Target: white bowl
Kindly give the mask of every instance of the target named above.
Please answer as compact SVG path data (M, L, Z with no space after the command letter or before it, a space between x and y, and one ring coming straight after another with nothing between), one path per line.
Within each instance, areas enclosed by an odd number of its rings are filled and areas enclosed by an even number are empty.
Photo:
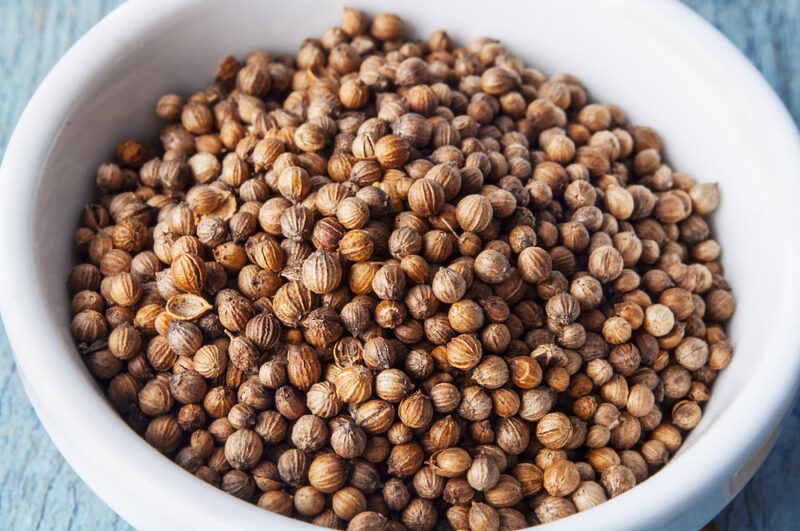
M511 2L407 0L403 2L351 0L372 12L382 8L400 13L420 36L444 26L462 41L484 34L502 39L515 53L545 72L569 71L583 80L595 100L620 102L634 123L651 125L663 134L672 166L698 177L700 181L720 181L724 199L716 218L716 234L723 247L727 274L739 303L730 331L736 350L733 362L719 377L703 419L672 463L638 487L592 510L549 525L545 529L686 529L703 525L728 503L751 477L773 445L779 424L795 396L800 372L799 344L800 250L793 233L800 224L796 199L800 194L800 138L786 110L754 68L719 33L678 2ZM83 365L70 336L65 276L73 261L71 242L81 204L92 195L94 168L109 157L116 141L124 137L154 137L158 125L151 111L158 96L169 91L190 92L206 84L218 60L230 53L241 55L254 48L292 52L305 36L316 35L339 20L340 1L296 0L291 2L134 0L122 6L97 25L60 60L32 98L10 142L2 168L0 223L4 253L0 266L3 317L28 394L47 431L73 468L104 501L134 526L144 529L261 529L272 524L295 529L306 525L260 510L199 481L148 446L113 411Z

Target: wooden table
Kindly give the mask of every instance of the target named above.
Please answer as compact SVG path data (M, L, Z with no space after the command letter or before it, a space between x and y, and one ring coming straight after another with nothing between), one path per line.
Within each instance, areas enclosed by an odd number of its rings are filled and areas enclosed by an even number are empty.
M128 525L97 498L83 483L61 457L40 425L23 391L4 332L0 329L0 529L131 529ZM4 151L10 133L32 92L50 68L72 43L106 13L118 4L120 0L0 0L0 154ZM800 2L792 0L685 0L688 4L723 31L763 73L790 109L796 121L800 122ZM785 422L783 433L771 455L750 484L714 522L721 530L769 530L800 529L800 406Z

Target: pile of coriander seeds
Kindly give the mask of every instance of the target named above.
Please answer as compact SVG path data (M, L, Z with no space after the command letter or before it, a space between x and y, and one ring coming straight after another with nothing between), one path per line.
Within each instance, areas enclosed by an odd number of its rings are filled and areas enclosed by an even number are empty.
M155 107L164 124L155 143L124 140L96 173L98 200L85 206L74 241L82 261L68 273L73 336L89 369L133 430L191 474L263 509L335 529L520 529L587 510L636 486L665 465L700 419L716 374L731 362L732 349L723 327L736 308L706 218L720 203L718 187L672 170L662 159L662 140L652 128L631 125L618 105L591 103L581 81L565 73L548 78L491 38L478 38L462 48L441 30L424 41L404 40L400 17L345 9L340 25L303 42L295 57L259 52L223 59L210 86L192 95L164 94Z

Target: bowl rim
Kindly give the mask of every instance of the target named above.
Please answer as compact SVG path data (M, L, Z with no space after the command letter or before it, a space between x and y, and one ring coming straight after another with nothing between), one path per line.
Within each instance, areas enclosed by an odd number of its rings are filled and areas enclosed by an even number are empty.
M35 322L30 316L47 315L31 244L32 219L41 171L49 155L50 141L63 125L49 117L65 117L79 94L87 88L82 80L75 81L75 72L96 70L109 61L116 52L144 37L157 21L196 4L198 0L131 0L112 11L72 46L50 71L27 105L9 141L0 172L0 241L9 252L0 263L0 307L17 365L27 393L41 421L61 453L93 491L125 519L135 525L150 521L137 514L144 508L171 506L172 514L158 515L178 528L202 524L214 528L256 528L273 521L283 526L308 524L269 513L195 479L155 451L122 421L109 405L96 400L96 390L83 381L90 381L88 374L78 375L65 394L63 371L73 372L65 356L52 356L64 351L50 322ZM774 354L765 357L739 394L694 443L657 474L630 491L599 506L542 528L553 531L571 528L619 528L621 506L627 523L635 527L668 520L717 481L720 471L732 473L763 444L778 425L792 403L800 381L800 356L783 357ZM675 44L725 64L739 84L729 89L741 98L743 107L770 123L769 132L760 131L776 141L770 152L785 171L784 183L796 187L789 178L800 174L800 135L786 108L756 68L720 32L678 0L656 0L631 7L645 17L671 17L681 29L664 28L675 40ZM800 307L790 302L800 299L800 279L786 286L782 307L774 325L784 353L800 353L800 335L792 334L794 323L800 321ZM787 268L800 263L800 249L787 250ZM92 444L74 440L69 433L77 428L92 439ZM800 210L783 214L800 225ZM740 426L743 411L750 419L745 430ZM144 485L151 501L140 504ZM197 505L186 504L186 492L191 492ZM106 470L114 470L124 480L116 482ZM706 475L690 474L702 468L715 472ZM158 468L158 482L149 471ZM118 487L115 492L108 488L110 480ZM117 446L100 443L115 439Z

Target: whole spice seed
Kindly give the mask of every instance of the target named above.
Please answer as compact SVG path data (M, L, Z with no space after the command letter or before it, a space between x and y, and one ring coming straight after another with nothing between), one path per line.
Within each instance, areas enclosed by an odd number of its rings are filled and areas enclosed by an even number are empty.
M125 138L93 175L99 195L82 210L74 241L82 260L67 275L73 335L90 372L100 381L113 405L150 444L202 479L262 508L330 527L431 529L446 519L456 529L516 529L569 516L629 490L665 465L699 421L718 371L729 365L734 351L723 327L737 306L719 260L721 250L704 218L721 204L720 188L673 171L662 157L662 141L654 129L631 125L617 105L590 102L585 87L572 75L545 76L516 58L498 41L480 37L462 48L441 30L424 41L403 40L404 21L391 13L373 17L348 7L339 26L305 42L294 57L255 52L242 59L224 58L208 87L192 95L166 94L156 101L155 112L165 123L155 150Z

